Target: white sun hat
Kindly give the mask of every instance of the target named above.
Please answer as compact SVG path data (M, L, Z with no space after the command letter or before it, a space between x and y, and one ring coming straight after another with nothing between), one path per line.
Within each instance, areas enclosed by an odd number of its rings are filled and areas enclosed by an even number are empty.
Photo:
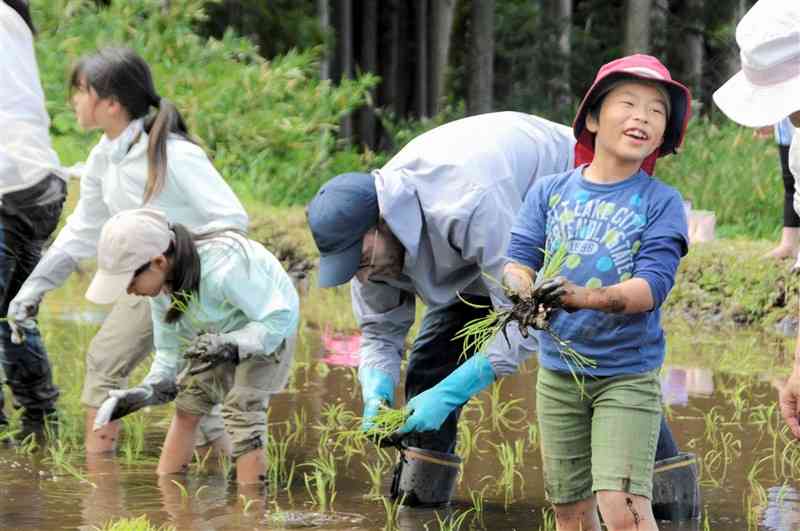
M745 15L736 27L736 40L740 49L741 70L716 91L713 95L714 101L729 118L745 126L758 127L772 125L800 109L800 0L759 0Z
M136 270L148 263L154 258L166 252L172 240L173 232L165 215L160 211L142 208L120 212L109 219L102 228L97 249L97 261L98 269L85 295L89 301L99 304L111 304L127 291Z

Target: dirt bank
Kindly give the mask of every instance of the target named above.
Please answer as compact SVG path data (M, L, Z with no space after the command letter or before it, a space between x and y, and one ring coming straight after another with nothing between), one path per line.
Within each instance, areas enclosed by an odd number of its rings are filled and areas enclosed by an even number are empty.
M679 270L675 285L665 305L665 315L672 317L682 317L688 321L724 327L755 327L773 331L784 327L797 316L800 275L789 273L793 261L777 261L761 258L770 248L770 242L739 240L721 240L715 242L694 246L683 260Z

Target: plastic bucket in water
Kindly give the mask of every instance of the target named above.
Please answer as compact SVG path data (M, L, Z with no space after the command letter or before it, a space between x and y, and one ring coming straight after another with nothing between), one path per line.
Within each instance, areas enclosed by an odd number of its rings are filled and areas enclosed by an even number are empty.
M698 518L701 501L698 480L698 463L696 455L691 453L681 453L674 457L657 461L654 468L652 505L654 516L660 520L683 521Z
M401 457L396 469L391 491L392 498L402 498L402 505L414 507L423 507L440 506L449 503L455 488L462 461L458 455L413 447L408 447L401 450Z

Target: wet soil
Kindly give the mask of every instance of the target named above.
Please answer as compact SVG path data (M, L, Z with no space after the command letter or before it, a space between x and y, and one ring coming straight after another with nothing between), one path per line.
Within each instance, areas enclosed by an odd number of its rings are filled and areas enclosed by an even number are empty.
M337 451L336 492L331 511L322 512L313 502L302 477L312 469L304 465L317 457L321 448L331 450L330 442L313 427L325 421L323 413L334 405L360 413L360 396L353 368L327 365L320 361L325 354L316 335L309 332L302 342L290 388L273 398L270 408L270 430L279 442L296 427L295 414L303 411L304 438L288 445L287 460L298 465L289 488L271 489L265 497L259 489L238 488L217 466L193 470L189 476L158 480L153 472L170 409L156 408L147 415L144 463L128 464L122 455L114 459L88 459L80 455L72 459L77 475L54 466L52 453L41 451L28 456L14 448L0 447L0 529L91 529L113 519L146 515L153 524L172 524L178 529L225 530L317 528L326 529L383 529L387 522L385 503L366 496L372 485L363 463L376 463L376 454L368 444L363 455L346 456ZM671 426L682 449L702 457L702 519L684 524L660 523L661 530L748 530L791 531L800 529L800 448L785 438L774 406L776 393L768 378L757 373L736 376L718 372L698 354L692 364L665 366L662 383ZM454 501L448 511L457 515L473 506L470 494L484 491L484 512L468 517L462 529L521 530L544 529L547 504L543 492L535 412L535 364L529 363L524 371L503 381L500 395L504 401L519 400L510 427L493 418L489 393L483 393L463 415L476 441L466 458ZM402 509L397 517L400 530L440 529L434 510ZM521 448L521 460L514 469L519 472L509 492L500 483L503 473L497 447L504 442ZM385 472L380 491L387 494L390 472ZM439 510L438 519L444 519L448 512Z

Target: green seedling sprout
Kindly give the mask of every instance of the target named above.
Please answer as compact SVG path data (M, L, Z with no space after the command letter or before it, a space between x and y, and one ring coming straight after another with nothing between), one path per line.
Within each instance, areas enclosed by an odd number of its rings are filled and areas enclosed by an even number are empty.
M438 525L438 531L457 531L461 529L465 522L466 518L476 511L473 507L462 512L457 510L454 512L444 517L441 517L438 512L435 513L437 525Z
M196 471L202 473L207 471L208 460L213 452L211 451L207 451L202 455L198 450L194 450L194 464Z
M267 440L265 447L267 467L267 476L269 485L277 489L284 487L287 489L290 487L296 466L295 461L288 458L288 451L291 445L297 440L296 433L291 433L281 440L278 439L269 431L266 436Z
M477 454L483 453L486 450L481 450L478 446L478 442L481 435L489 432L489 430L479 425L471 428L460 422L457 439L456 453L462 458L463 463L468 463L474 451Z
M385 462L381 459L374 463L369 463L363 462L361 463L365 470L370 480L370 491L364 495L365 498L373 500L381 498L380 491L382 484L382 479L385 473L389 468Z
M555 514L551 507L544 507L541 509L542 515L542 522L539 527L539 531L556 531L556 527Z
M243 494L240 494L239 496L242 506L242 513L247 515L252 504L256 502L256 498L250 498Z
M133 464L141 461L144 451L144 445L145 421L142 415L130 415L122 418L123 430L124 435L121 451L125 458L126 464Z
M501 392L503 380L497 380L491 387L489 392L491 407L491 413L490 417L493 430L497 432L504 430L513 430L519 427L526 421L526 411L519 405L523 403L521 398L505 400L501 400Z
M386 517L386 521L382 530L385 531L395 531L399 529L397 520L400 508L402 505L405 498L405 493L402 497L396 498L393 502L390 498L383 496L381 498L385 511Z
M314 504L318 506L322 512L326 512L331 508L336 495L335 483L336 477L336 463L335 456L329 452L324 452L310 462L303 465L312 469L311 474L304 474L304 479L307 490Z
M178 488L180 492L180 496L183 503L186 504L187 501L189 497L188 491L186 487L181 483L178 481L174 479L170 481Z
M494 446L497 452L497 457L502 469L500 477L495 481L499 491L502 490L504 497L504 508L507 512L509 504L513 501L516 481L518 478L522 486L524 484L524 478L517 467L522 464L522 458L521 451L515 451L515 447L506 442L504 442Z
M473 505L474 513L481 527L485 527L484 518L485 492L488 487L486 484L481 490L470 490L469 494Z
M527 440L528 446L532 449L537 449L539 442L539 438L538 425L534 422L528 424L528 433Z

